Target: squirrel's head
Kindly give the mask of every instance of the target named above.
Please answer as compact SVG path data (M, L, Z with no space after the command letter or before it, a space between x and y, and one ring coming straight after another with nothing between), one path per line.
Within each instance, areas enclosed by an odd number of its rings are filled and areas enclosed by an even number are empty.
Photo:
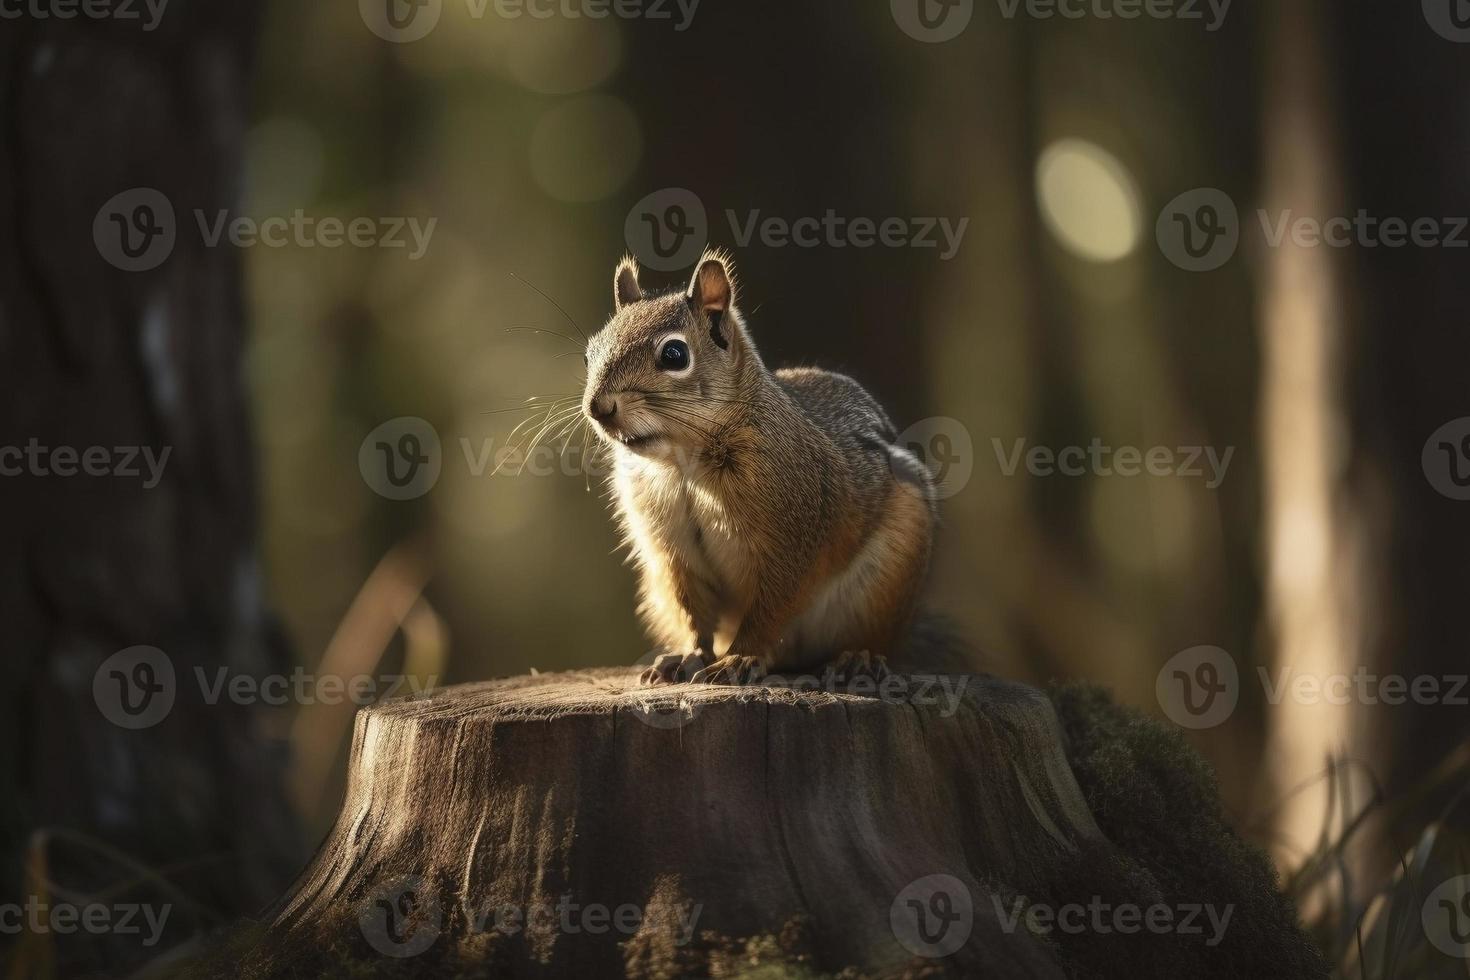
M639 282L638 264L630 257L624 258L614 273L615 313L587 346L587 379L582 409L600 436L642 456L661 456L703 448L714 427L741 405L740 382L743 372L758 368L759 362L735 304L734 272L729 259L720 252L707 252L698 264L687 289L645 295Z

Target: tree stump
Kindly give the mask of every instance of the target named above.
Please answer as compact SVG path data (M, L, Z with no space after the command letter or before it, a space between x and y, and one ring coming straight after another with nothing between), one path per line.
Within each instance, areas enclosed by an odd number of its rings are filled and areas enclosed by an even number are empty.
M356 718L348 788L340 817L313 860L237 967L257 976L314 976L332 958L351 957L361 971L413 975L727 977L758 961L869 976L1062 977L1055 949L1009 915L1014 897L1089 895L1109 887L1112 848L1098 829L1069 768L1051 704L1039 691L976 675L905 676L840 688L680 686L640 689L635 669L603 669L469 684L366 708Z

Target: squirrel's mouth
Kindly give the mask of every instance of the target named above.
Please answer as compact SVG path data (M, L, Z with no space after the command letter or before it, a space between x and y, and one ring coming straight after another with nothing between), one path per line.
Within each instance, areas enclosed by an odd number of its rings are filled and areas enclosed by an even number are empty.
M655 432L641 434L624 432L616 434L614 438L625 447L635 449L648 446L663 438L663 434Z

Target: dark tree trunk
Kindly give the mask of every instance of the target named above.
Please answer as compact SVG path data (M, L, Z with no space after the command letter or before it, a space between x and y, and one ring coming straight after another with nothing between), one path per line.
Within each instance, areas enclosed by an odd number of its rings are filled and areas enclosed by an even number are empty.
M119 970L231 914L260 907L294 865L294 834L280 783L281 761L253 708L204 701L193 670L259 674L282 670L282 648L266 615L255 551L255 488L242 369L241 257L229 245L207 248L193 215L237 208L256 2L173 0L150 31L142 20L8 19L0 33L0 395L4 402L0 447L32 450L35 462L8 452L0 485L0 619L5 625L7 681L0 695L0 794L3 798L4 894L51 902L128 902L170 907L163 939L147 949L135 937L35 932L19 937L19 962L68 974L98 969ZM114 722L123 684L146 676L125 663L116 678L98 668L115 653L140 644L158 648L149 665L172 667L174 704L157 723L131 730ZM171 223L158 195L171 207L175 244L155 267L129 272L117 224L138 227ZM139 265L167 253L166 234ZM90 447L94 474L78 467Z
M1431 436L1455 420L1470 418L1466 365L1470 362L1469 231L1462 224L1470 212L1470 183L1465 180L1465 162L1470 152L1470 117L1464 110L1470 85L1470 38L1460 31L1458 42L1438 35L1429 20L1448 31L1453 3L1423 8L1418 3L1380 12L1342 5L1339 27L1343 51L1337 66L1347 158L1348 201L1376 219L1432 219L1447 242L1436 247L1359 247L1350 254L1361 305L1351 313L1356 339L1349 358L1354 434L1343 476L1373 518L1374 548L1367 558L1380 594L1380 617L1365 640L1369 669L1378 675L1439 678L1436 704L1377 704L1365 709L1373 765L1391 800L1401 799L1470 735L1470 715L1452 678L1466 674L1465 597L1470 584L1470 502L1455 498L1449 460L1436 439L1426 458ZM1394 867L1423 819L1437 816L1444 798L1432 798L1410 823L1397 829L1377 855L1384 866ZM1457 445L1470 426L1464 421L1449 435ZM1462 471L1470 462L1459 453L1454 465Z

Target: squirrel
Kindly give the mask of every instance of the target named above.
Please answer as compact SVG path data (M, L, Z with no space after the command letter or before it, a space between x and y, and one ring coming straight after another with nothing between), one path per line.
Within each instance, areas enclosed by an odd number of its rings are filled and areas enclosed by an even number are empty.
M903 643L914 622L937 523L935 490L927 468L897 441L896 429L876 400L856 380L817 368L767 369L738 306L735 273L728 253L706 250L686 289L645 294L636 260L626 256L614 271L614 315L588 342L582 409L601 440L613 446L612 501L641 578L639 613L652 638L665 650L640 677L641 683L755 683L768 674L818 666L840 677L887 675L887 657Z

